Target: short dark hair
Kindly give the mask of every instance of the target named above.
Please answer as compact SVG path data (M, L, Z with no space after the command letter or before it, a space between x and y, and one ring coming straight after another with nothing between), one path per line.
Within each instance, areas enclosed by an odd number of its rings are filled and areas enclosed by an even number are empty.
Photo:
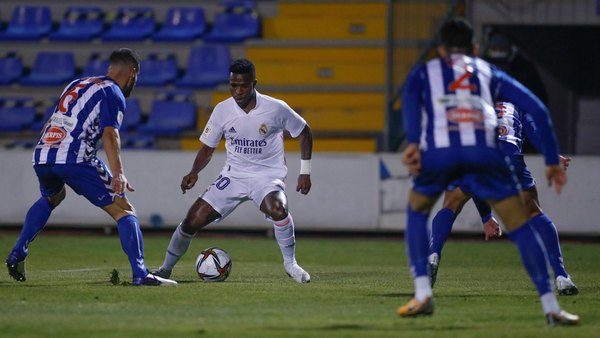
M119 65L117 64L130 66L134 68L139 71L140 67L140 58L138 54L134 50L127 48L120 48L115 50L114 50L110 56L109 60L110 64Z
M474 45L474 33L471 24L465 19L461 17L456 17L448 20L441 26L439 36L439 44L447 48L456 48L465 49L469 54L472 50Z
M256 78L256 73L254 64L249 60L244 58L241 59L238 59L233 61L230 66L229 70L231 73L238 74L250 74L253 80L254 79Z

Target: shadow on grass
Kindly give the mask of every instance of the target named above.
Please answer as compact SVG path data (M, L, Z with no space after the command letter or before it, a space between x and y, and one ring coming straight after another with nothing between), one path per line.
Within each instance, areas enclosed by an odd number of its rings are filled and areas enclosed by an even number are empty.
M324 332L347 331L366 331L392 332L403 332L412 331L416 332L427 331L437 331L441 332L456 331L462 331L473 328L465 325L437 325L433 324L429 325L426 318L423 317L413 318L399 318L398 321L391 325L367 325L343 323L314 327L295 328L291 327L268 327L264 329L275 331L320 331ZM412 325L418 322L418 326Z

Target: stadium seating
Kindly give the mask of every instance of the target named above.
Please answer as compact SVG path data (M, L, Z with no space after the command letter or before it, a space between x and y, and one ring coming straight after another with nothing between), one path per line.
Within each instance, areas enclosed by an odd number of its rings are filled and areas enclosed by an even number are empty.
M86 64L83 71L82 76L98 76L107 74L109 63L109 58L110 54L106 53L93 53Z
M0 33L0 40L37 40L49 34L52 29L52 19L50 7L46 6L31 6L21 5L14 8L11 19L6 30Z
M247 13L223 12L216 15L212 30L204 36L204 40L208 42L221 42L226 43L237 42L241 42L249 38L258 37L260 34L260 21L258 16L255 12Z
M29 128L35 120L36 111L34 102L32 98L0 98L0 132L18 132Z
M203 8L197 7L173 7L168 10L165 19L162 24L161 29L153 34L152 39L156 41L191 41L203 35L206 29L207 24L205 18L205 13Z
M153 135L149 135L129 134L121 135L121 149L143 149L147 150L155 148L156 139Z
M153 102L147 123L137 128L138 132L143 135L178 136L182 131L195 129L196 125L196 106L191 100L191 96L183 92L175 92L173 93L159 94Z
M228 82L229 72L229 68L231 61L231 53L228 45L212 44L206 44L193 47L190 53L187 64L186 71L182 79L176 82L176 87L214 88L220 83Z
M105 24L103 11L100 7L92 6L71 6L66 11L57 31L51 32L48 39L55 40L80 41L88 41L93 38L98 36L103 32Z
M130 131L137 128L141 122L142 114L139 100L136 98L130 98L132 97L126 99L126 109L120 131Z
M137 81L137 85L142 86L152 86L165 85L173 81L178 75L179 69L178 71L177 60L174 53L150 53L141 61L141 71Z
M31 130L36 132L40 132L45 124L50 118L54 112L55 109L58 102L57 98L52 100L48 100L48 101L43 109L44 112L42 116L35 119L35 120L30 127Z
M0 85L7 85L17 81L21 76L23 72L23 64L21 59L19 55L15 52L8 52L0 55Z
M224 9L225 12L252 12L256 10L256 2L253 0L222 0L218 2Z
M33 86L56 85L62 84L72 80L76 74L76 70L73 52L40 52L37 56L32 69L29 75L23 78L20 82L23 85Z
M102 40L107 41L141 41L152 35L155 29L156 23L153 8L144 6L137 7L135 6L125 6L118 9L115 20L111 21L109 17L108 20L112 22L108 31L101 36Z

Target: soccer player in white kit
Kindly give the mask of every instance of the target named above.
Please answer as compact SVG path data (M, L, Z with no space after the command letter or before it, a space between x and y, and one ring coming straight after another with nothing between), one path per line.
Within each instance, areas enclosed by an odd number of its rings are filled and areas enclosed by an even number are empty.
M164 263L153 274L167 278L171 275L173 268L189 247L192 239L199 230L214 221L224 218L243 202L250 200L274 223L274 234L283 255L285 272L298 283L310 283L310 275L297 264L295 257L295 239L293 218L288 211L284 182L287 172L284 154L283 131L287 130L293 138L299 137L301 152L301 167L296 190L307 195L311 188L310 171L310 163L312 152L312 132L305 120L283 101L259 93L255 88L257 82L254 64L246 59L238 59L231 64L229 81L231 97L217 104L199 140L204 144L197 154L190 173L183 177L181 188L183 193L192 188L198 180L198 174L209 162L221 138L225 138L227 155L225 164L220 174L210 186L204 191L190 208L185 218L174 232L166 252Z

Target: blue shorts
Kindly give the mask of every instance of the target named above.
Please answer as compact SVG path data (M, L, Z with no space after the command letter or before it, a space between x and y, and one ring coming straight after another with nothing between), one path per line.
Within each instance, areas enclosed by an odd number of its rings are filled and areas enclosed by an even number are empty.
M485 200L501 200L511 196L515 196L519 194L520 187L514 174L508 156L498 149L479 147L464 147L462 148L450 148L429 150L421 153L421 173L414 180L413 190L428 196L437 196L449 188L449 185L459 180L462 189L465 184L468 193Z
M528 189L536 185L536 182L530 171L527 166L524 160L524 156L521 154L515 154L509 156L512 166L513 164L515 174L521 186L524 190Z
M42 196L49 197L54 195L61 191L66 184L74 190L77 194L82 195L93 204L101 208L113 203L115 194L112 190L111 185L112 176L106 166L102 161L98 160L91 163L67 164L50 164L34 165L34 169L38 178L40 185L40 189Z

